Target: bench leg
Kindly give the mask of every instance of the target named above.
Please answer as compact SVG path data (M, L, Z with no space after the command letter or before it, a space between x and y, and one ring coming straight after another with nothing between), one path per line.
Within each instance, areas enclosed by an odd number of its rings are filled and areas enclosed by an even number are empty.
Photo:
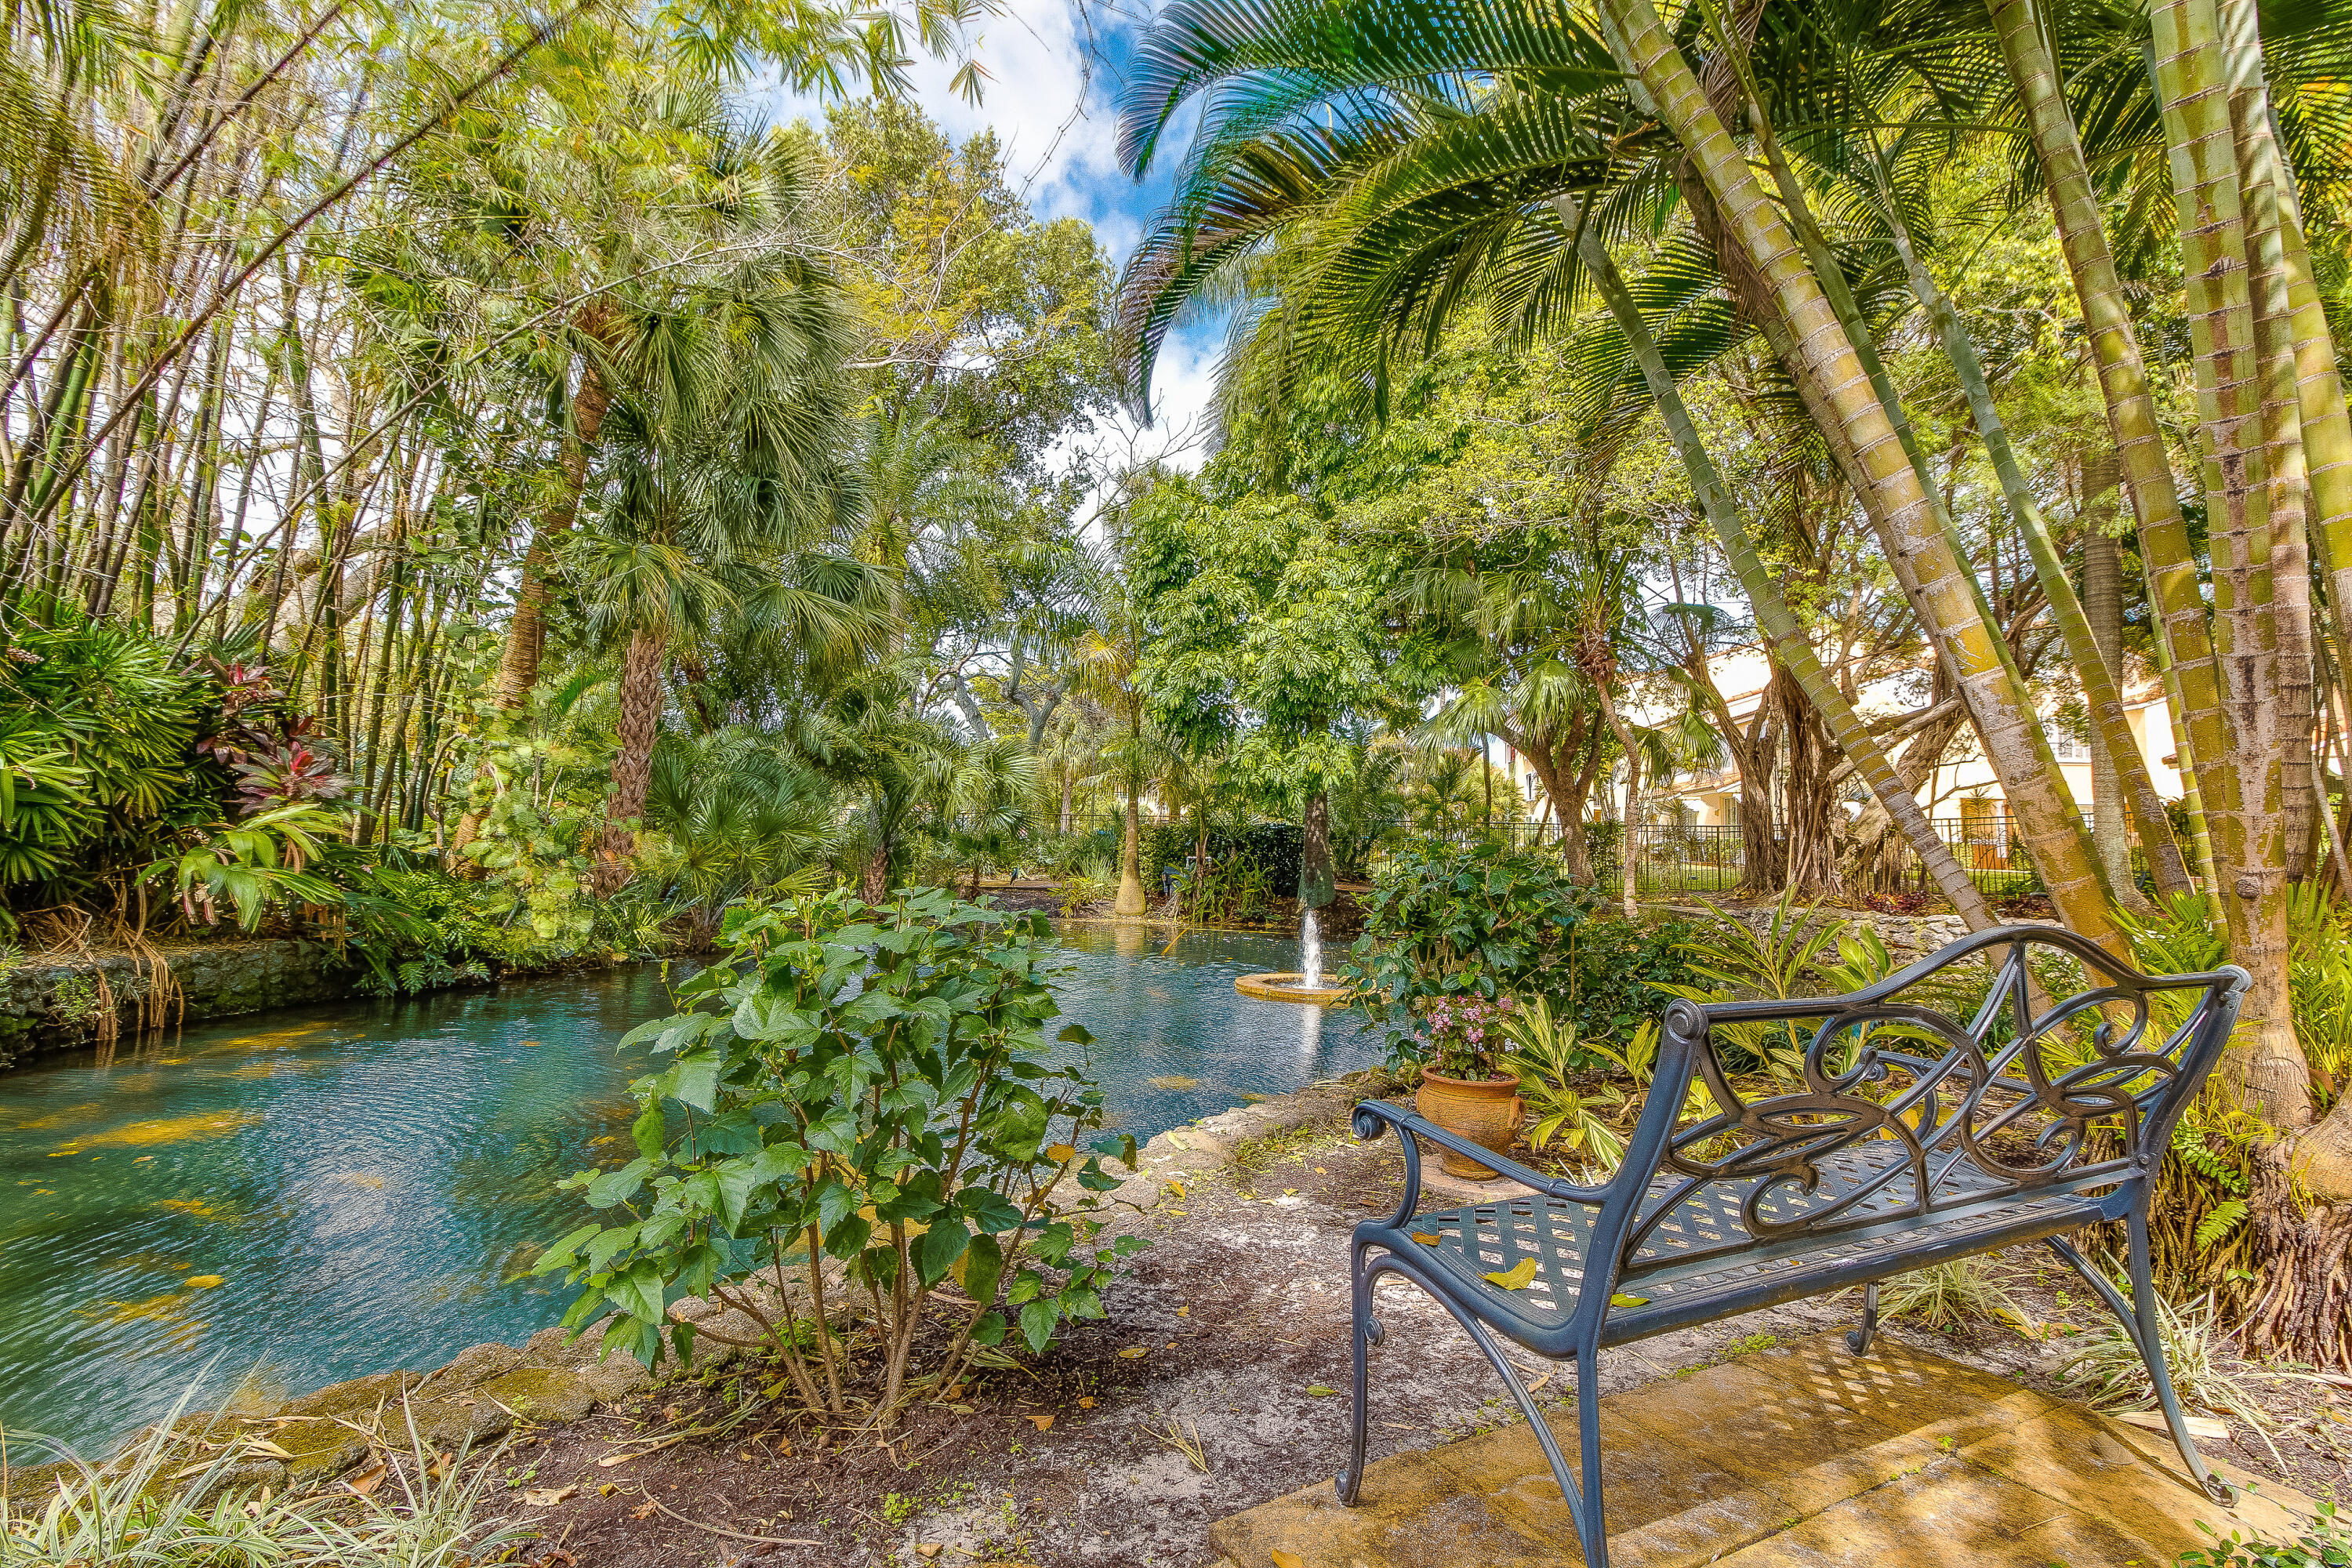
M1580 1352L1575 1358L1583 1485L1577 1486L1550 1428L1490 1330L1440 1292L1428 1292L1451 1314L1494 1366L1533 1430L1576 1525L1587 1568L1607 1568L1605 1521L1601 1504L1596 1352ZM1367 1249L1358 1247L1353 1265L1353 1412L1349 1468L1336 1478L1336 1491L1343 1506L1356 1506L1360 1491L1367 1435L1368 1349L1384 1337L1370 1311L1372 1284L1381 1273L1394 1272L1422 1283L1392 1253L1366 1263Z
M1351 1248L1352 1352L1352 1412L1350 1445L1347 1465L1335 1479L1337 1494L1343 1506L1354 1507L1357 1502L1365 1465L1368 1415L1368 1350L1383 1337L1382 1330L1371 1311L1370 1279L1366 1268L1368 1248L1359 1244Z
M2227 1507L2236 1502L2235 1489L2210 1471L2195 1447L2172 1385L2163 1351L2159 1310L2152 1280L2152 1266L2145 1212L2136 1208L2127 1216L2132 1299L2127 1302L2118 1289L2062 1237L2049 1237L2049 1246L2096 1290L2131 1335L2147 1370L2159 1407L2189 1474L2214 1501Z
M1859 1328L1848 1331L1845 1337L1850 1350L1855 1355L1868 1354L1878 1323L1878 1281L1873 1280L1864 1285L1863 1318Z

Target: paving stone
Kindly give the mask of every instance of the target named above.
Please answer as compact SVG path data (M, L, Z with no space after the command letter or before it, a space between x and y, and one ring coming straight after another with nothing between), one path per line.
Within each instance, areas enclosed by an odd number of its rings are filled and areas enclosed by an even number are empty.
M1691 1568L1712 1562L1746 1568L1922 1568L1965 1562L1971 1568L2166 1568L2205 1539L2197 1525L2275 1533L2293 1517L2269 1496L2247 1495L2225 1511L2189 1484L2165 1439L2047 1398L2000 1378L1882 1340L1870 1357L1853 1357L1835 1331L1603 1398L1601 1405L1603 1488L1614 1568ZM1530 1429L1516 1423L1433 1449L1396 1455L1370 1467L1360 1510L1340 1509L1328 1485L1307 1489L1217 1522L1210 1539L1237 1568L1265 1568L1277 1548L1311 1568L1465 1568L1579 1561L1570 1514ZM1547 1418L1574 1465L1574 1412L1559 1409Z

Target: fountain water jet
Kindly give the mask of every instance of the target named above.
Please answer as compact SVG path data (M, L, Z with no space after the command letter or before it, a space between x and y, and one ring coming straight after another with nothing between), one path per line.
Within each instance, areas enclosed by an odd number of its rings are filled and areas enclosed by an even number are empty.
M1315 909L1309 908L1304 913L1301 931L1301 973L1274 973L1238 976L1234 982L1235 989L1243 994L1264 999L1326 1005L1347 1000L1352 994L1349 986L1326 984L1322 974L1319 928Z

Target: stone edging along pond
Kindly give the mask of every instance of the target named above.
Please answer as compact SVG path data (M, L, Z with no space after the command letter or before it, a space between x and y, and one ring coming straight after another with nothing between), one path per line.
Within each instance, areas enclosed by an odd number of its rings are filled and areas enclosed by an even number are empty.
M706 1337L696 1340L691 1367L654 1374L625 1352L599 1361L594 1333L570 1342L559 1325L541 1331L523 1344L480 1343L431 1372L386 1372L341 1382L285 1402L184 1415L176 1426L210 1443L267 1444L222 1473L222 1486L304 1489L323 1486L362 1466L378 1449L409 1450L410 1428L428 1453L493 1442L518 1427L562 1426L667 1380L722 1366L738 1355L737 1348ZM1114 1228L1125 1228L1195 1181L1223 1170L1251 1141L1335 1119L1370 1090L1369 1074L1357 1074L1234 1109L1156 1135L1140 1146L1135 1169L1106 1161L1106 1170L1125 1179L1108 1197ZM747 1317L698 1300L673 1304L672 1315L747 1338L756 1327ZM8 1490L19 1498L39 1495L73 1468L65 1463L10 1469Z

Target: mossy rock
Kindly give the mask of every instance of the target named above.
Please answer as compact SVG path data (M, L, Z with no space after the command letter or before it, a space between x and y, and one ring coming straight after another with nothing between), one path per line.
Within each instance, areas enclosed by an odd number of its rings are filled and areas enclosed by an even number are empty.
M577 1373L560 1368L525 1364L482 1384L475 1392L478 1398L494 1400L521 1418L545 1425L568 1423L583 1417L597 1402L597 1394Z

